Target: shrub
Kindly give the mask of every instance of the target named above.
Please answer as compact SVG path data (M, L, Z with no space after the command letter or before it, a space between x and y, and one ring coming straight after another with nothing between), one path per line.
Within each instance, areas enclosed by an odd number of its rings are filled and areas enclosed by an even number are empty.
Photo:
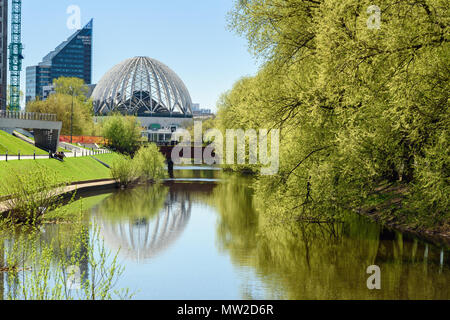
M2 204L8 211L8 217L12 222L20 224L39 224L42 220L45 213L53 210L62 205L63 199L62 194L67 183L63 182L51 171L43 167L39 167L30 171L26 171L12 170L2 181L2 188L9 199Z
M155 181L166 177L165 162L165 158L159 151L155 144L151 144L145 147L141 147L135 156L134 160L136 167L139 172L139 176L147 180L151 180Z
M134 161L128 156L121 156L114 159L111 168L111 175L114 180L119 184L124 187L125 187L132 183L137 177L137 171L135 167Z
M95 300L132 299L134 294L127 289L114 289L125 268L119 265L118 252L114 255L106 248L98 226L94 225L90 228L82 223L81 212L78 220L71 226L70 237L63 241L42 238L40 228L32 227L14 229L4 222L0 222L0 277L4 271L6 275L2 297L7 300Z
M139 127L140 127L138 120L135 117L118 115L109 116L103 125L103 137L107 140L109 145L112 149L117 151L121 153L130 155L134 154L139 147L139 143L141 135Z

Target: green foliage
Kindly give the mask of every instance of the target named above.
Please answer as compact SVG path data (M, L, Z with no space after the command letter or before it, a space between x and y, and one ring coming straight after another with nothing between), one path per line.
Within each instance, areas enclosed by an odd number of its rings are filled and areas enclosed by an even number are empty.
M93 232L89 233L88 229L79 219L71 228L69 241L58 242L53 240L49 243L40 238L41 230L34 228L18 229L13 232L11 226L3 225L0 229L0 251L1 255L0 262L0 269L7 274L3 296L8 300L110 300L114 298L131 299L133 295L123 289L119 290L113 289L124 270L118 263L117 254L113 255L106 248L100 236L98 227L93 227ZM0 289L3 293L3 281ZM5 247L3 243L9 244ZM73 286L78 284L78 288Z
M122 186L122 187L126 187L136 180L138 177L138 173L136 169L134 161L128 156L122 156L113 160L111 167L111 174L112 178L116 180L116 182Z
M217 123L215 118L209 118L211 119L201 120L196 120L193 122L191 122L184 124L185 129L189 132L192 138L194 138L194 125L197 121L202 123L202 138L204 138L205 134L208 130L217 128ZM203 141L204 145L209 143L213 141Z
M83 101L87 100L87 96L89 92L89 87L85 84L83 79L71 77L62 77L53 80L54 89L57 94L69 95L72 96L72 94L78 99Z
M236 2L236 7L230 14L230 27L248 39L250 48L265 63L256 76L241 79L220 99L218 121L220 128L277 128L281 129L280 170L277 176L260 178L256 194L267 212L278 212L279 216L318 215L324 212L334 217L341 207L357 207L383 181L403 183L411 186L403 209L420 210L419 215L433 217L434 224L448 221L449 156L448 151L449 109L448 101L450 65L449 28L450 17L446 2L441 0L420 1L413 4L407 1L384 0L377 3L382 13L380 30L367 27L369 1L356 1L249 0Z
M2 180L2 189L11 197L1 204L8 212L7 218L16 224L40 224L46 212L51 211L58 207L62 204L62 193L67 184L60 181L54 173L44 167L39 167L32 171L23 171L13 170L6 176Z
M412 213L419 225L432 225L438 223L443 227L450 228L450 212L448 208L450 207L450 167L448 154L445 150L450 150L449 142L450 138L448 130L440 136L436 138L436 142L425 150L423 156L416 158L417 173L415 182L412 191L410 202Z
M137 152L133 160L136 164L139 175L142 178L155 181L166 177L167 173L165 169L165 163L166 159L163 154L160 153L158 147L154 144L150 144L147 146L141 147Z
M140 129L140 125L136 117L128 116L123 116L119 114L108 116L103 125L103 137L107 139L109 147L118 152L125 154L131 155L135 153L139 147L139 143L141 135Z
M111 175L122 187L126 187L140 178L141 178L147 181L157 181L166 177L167 174L165 170L165 158L159 151L156 145L150 144L150 145L141 147L136 153L133 159L128 156L117 156L112 160L111 171Z
M61 134L66 135L70 135L71 131L72 115L72 102L73 100L73 135L91 135L95 134L95 126L93 120L93 112L92 101L85 101L84 95L82 98L76 97L72 99L72 95L57 93L49 96L45 101L39 100L32 101L27 104L26 109L27 112L35 112L52 114L56 114L58 121L62 121L63 124Z

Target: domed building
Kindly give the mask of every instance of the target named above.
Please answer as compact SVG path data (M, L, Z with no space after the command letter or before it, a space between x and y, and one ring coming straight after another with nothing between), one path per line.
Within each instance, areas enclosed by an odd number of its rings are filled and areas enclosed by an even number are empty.
M92 94L95 116L106 116L116 112L126 115L132 115L137 116L143 125L149 128L158 125L162 127L169 127L193 118L191 97L185 85L175 72L164 64L154 59L146 57L135 57L121 62L106 73L96 86Z

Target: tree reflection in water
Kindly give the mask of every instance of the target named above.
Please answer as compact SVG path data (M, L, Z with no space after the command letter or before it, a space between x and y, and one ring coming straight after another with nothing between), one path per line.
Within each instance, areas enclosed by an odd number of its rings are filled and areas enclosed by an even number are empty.
M449 253L448 249L437 248L413 237L408 237L398 232L388 231L358 215L350 214L340 223L327 224L307 223L285 223L277 226L263 214L258 214L251 203L252 193L242 178L232 178L225 184L220 184L214 191L209 203L217 208L220 216L217 232L221 250L229 252L235 266L254 268L258 278L264 282L268 289L260 298L305 299L450 299L448 287L450 282ZM368 290L366 284L368 276L366 272L367 267L374 264L381 267L382 277L382 290ZM242 287L242 297L258 297L260 285L249 282Z
M217 221L215 225L216 249L222 253L230 256L240 282L240 297L247 299L450 299L448 287L450 280L450 252L401 233L387 230L357 215L349 214L342 222L329 224L296 223L292 222L274 223L272 216L257 211L252 195L251 178L223 174L221 182L172 182L167 185L156 185L121 191L101 199L101 203L90 210L94 221L100 228L106 244L113 252L120 248L122 256L140 263L156 258L159 253L174 245L184 231L197 204L203 204L202 208L217 214ZM41 237L46 242L62 243L67 252L71 252L70 239L72 234L70 225L47 226ZM368 276L366 270L369 265L378 265L381 269L381 290L368 290L366 284ZM199 172L196 178L219 178L217 172Z

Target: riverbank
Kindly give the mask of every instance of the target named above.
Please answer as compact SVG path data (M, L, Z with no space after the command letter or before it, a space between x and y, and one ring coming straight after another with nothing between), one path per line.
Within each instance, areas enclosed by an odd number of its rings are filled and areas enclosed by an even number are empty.
M358 208L348 206L347 210L352 211L371 220L387 228L409 234L435 244L450 247L450 218L447 218L444 223L437 222L437 219L432 214L426 213L420 214L411 209L407 210L405 204L409 187L406 184L398 183L380 185ZM257 177L257 174L253 172L244 172L224 167L224 171ZM300 216L299 221L315 223L320 223L321 219L308 218L304 221Z
M55 173L59 182L64 182L70 184L78 182L107 179L111 178L110 170L92 157L79 157L77 158L66 158L63 162L53 159L21 160L2 162L0 165L0 177L4 177L12 172L17 171L23 172L27 171L32 172L39 167L47 169ZM111 163L113 159L118 156L115 154L101 154L94 157L106 163ZM0 196L6 196L4 187L0 182Z
M5 178L9 175L27 172L37 172L43 168L55 174L56 183L62 183L66 186L60 190L60 194L66 199L70 199L77 192L77 197L88 192L99 192L105 189L112 189L116 187L117 183L111 176L111 172L106 163L111 163L119 155L115 154L99 154L101 155L73 158L67 158L63 161L59 161L55 159L19 160L4 162L0 163L0 177ZM10 196L7 190L9 190L8 186L0 181L0 214L3 215L10 209ZM53 214L51 220L60 220L57 214ZM8 179L2 179L4 182Z
M450 222L448 219L442 223L439 222L425 221L423 216L418 216L412 217L410 213L406 213L404 209L404 204L408 190L408 186L403 184L395 184L393 185L380 186L375 193L370 196L367 202L355 211L359 214L368 218L388 228L411 234L418 237L431 242L448 247L450 247Z

